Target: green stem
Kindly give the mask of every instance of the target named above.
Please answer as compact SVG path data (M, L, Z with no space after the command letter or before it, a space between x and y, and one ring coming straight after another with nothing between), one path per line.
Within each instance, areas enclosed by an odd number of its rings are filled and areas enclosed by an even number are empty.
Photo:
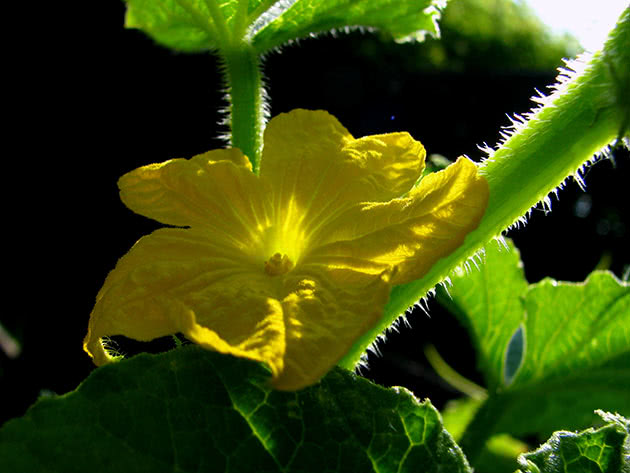
M254 172L258 170L262 145L262 139L265 117L264 91L259 57L245 37L248 21L247 8L248 4L247 0L240 0L233 28L229 27L216 0L205 0L214 26L220 34L219 53L224 62L224 79L227 85L229 105L227 122L230 127L230 145L239 149L250 159Z
M504 230L518 220L565 181L568 176L577 176L578 170L617 137L628 120L630 109L627 92L630 88L630 8L627 8L609 36L603 51L596 53L581 73L573 74L571 80L560 85L560 89L546 100L544 105L514 132L481 166L481 172L488 180L490 191L489 205L479 227L467 236L463 245L450 255L438 261L423 279L394 287L380 324L360 339L340 363L343 367L353 368L369 345L402 314L436 285L447 278L452 270L463 263Z
M461 375L450 366L440 355L434 345L427 345L424 350L425 357L431 366L441 378L453 387L469 397L478 400L483 400L487 399L487 393L485 389Z
M258 169L262 147L262 135L265 119L263 93L263 84L259 58L250 45L244 42L228 51L223 51L223 58L225 62L225 73L230 103L229 112L229 122L231 129L231 145L239 149L249 158L256 173Z

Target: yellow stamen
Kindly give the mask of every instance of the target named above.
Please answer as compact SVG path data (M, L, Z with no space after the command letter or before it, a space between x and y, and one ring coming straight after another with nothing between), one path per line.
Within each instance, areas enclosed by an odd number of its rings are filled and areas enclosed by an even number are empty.
M273 276L281 275L286 273L292 269L294 265L287 255L283 255L279 253L275 253L269 260L265 262L265 271L268 275Z

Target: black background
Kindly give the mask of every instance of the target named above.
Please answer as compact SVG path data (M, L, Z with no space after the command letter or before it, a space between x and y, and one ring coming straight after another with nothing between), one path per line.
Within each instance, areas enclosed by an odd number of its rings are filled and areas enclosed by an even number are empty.
M0 353L2 403L0 422L23 413L44 389L60 394L73 390L94 367L81 346L94 298L108 272L137 239L158 225L126 209L117 197L117 177L138 166L177 157L187 157L224 145L217 137L222 133L220 109L225 106L217 61L210 55L182 55L163 49L137 31L123 29L124 3L112 1L84 7L72 22L54 23L46 40L16 57L12 87L7 88L11 119L4 163L5 229L9 243L5 243L6 302L0 320L22 342L22 356L12 360ZM497 142L499 128L508 124L506 114L526 112L531 106L529 97L554 81L555 70L472 68L454 73L420 68L413 69L374 37L357 34L302 41L264 59L272 115L298 108L325 109L333 114L356 136L406 129L431 152L453 159L462 154L481 159L477 144ZM627 151L616 152L616 170L608 160L586 171L587 195L571 182L561 191L550 215L535 209L526 228L510 232L521 252L528 281L535 282L546 276L573 281L582 281L604 256L612 260L612 269L620 278L630 258L627 242L630 225L626 187L630 174ZM408 317L411 327L389 335L378 356L371 355L367 376L385 385L403 385L438 405L458 395L436 377L421 353L426 342L434 343L448 362L465 375L481 383L465 333L449 315L431 302L430 316L418 310ZM575 211L578 199L590 199L591 211L582 218Z

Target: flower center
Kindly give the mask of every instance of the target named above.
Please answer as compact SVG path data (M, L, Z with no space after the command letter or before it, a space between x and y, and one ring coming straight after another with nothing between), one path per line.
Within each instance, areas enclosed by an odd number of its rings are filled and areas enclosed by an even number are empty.
M286 254L276 253L269 259L265 263L265 271L268 275L273 276L281 275L286 273L292 269L294 265L293 263Z

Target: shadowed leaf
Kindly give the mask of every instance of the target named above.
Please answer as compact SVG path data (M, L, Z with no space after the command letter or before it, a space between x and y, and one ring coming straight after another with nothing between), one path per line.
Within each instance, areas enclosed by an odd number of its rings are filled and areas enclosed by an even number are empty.
M449 434L442 427L440 416L428 401L420 403L405 390L384 389L341 369L335 369L316 386L297 392L280 392L267 389L269 373L264 367L253 362L222 355L191 345L159 355L141 355L96 369L76 391L63 396L40 400L24 417L7 422L0 431L0 471L23 472L41 471L62 472L193 472L216 471L239 472L286 472L315 471L322 472L375 471L470 472L467 462Z

